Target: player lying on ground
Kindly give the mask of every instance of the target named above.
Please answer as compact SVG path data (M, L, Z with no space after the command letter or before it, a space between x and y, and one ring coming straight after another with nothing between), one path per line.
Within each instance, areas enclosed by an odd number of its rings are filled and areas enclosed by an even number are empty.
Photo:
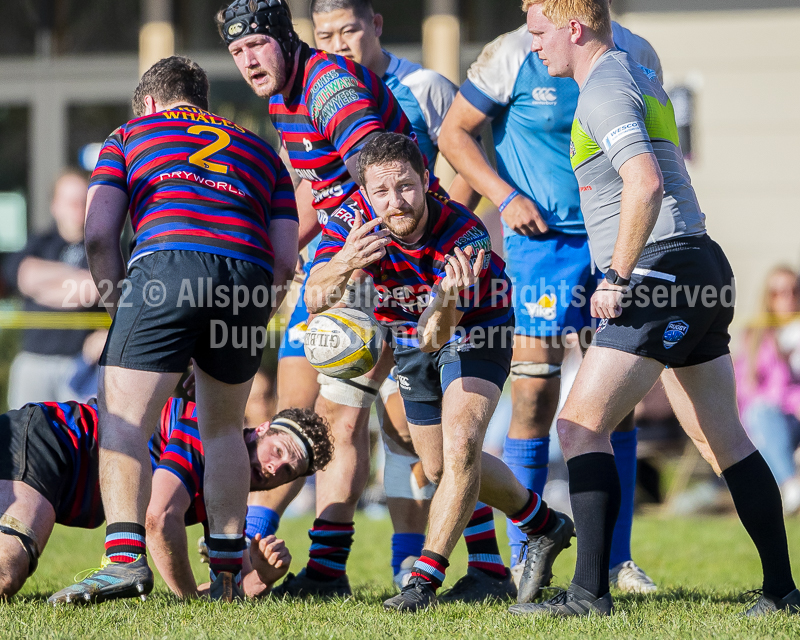
M30 404L0 417L0 598L15 595L35 570L55 523L73 527L96 528L105 520L100 494L98 470L97 407L93 401L85 405L73 402ZM201 522L208 531L203 489L205 458L198 430L195 404L172 397L162 409L159 429L148 442L153 473L153 490L146 517L149 550L163 579L178 597L191 597L200 594L191 570L185 527ZM250 490L269 490L325 467L334 450L327 425L311 411L294 409L281 412L269 422L243 432L249 460ZM273 536L262 539L257 535L244 558L243 588L248 596L262 595L287 571L291 558L283 542ZM135 582L114 583L89 575L84 582L95 581L99 600L123 590L138 595Z
M414 446L429 480L439 485L430 507L429 531L425 547L409 583L398 595L386 601L385 607L413 612L434 605L452 550L467 524L478 499L505 512L528 534L528 563L522 580L532 580L539 587L550 582L552 561L568 543L574 529L568 517L548 509L539 496L525 489L502 462L481 451L485 431L509 372L514 315L503 261L492 252L488 233L478 217L462 206L427 193L428 175L420 149L409 137L388 132L374 137L361 152L358 169L362 188L332 216L323 234L307 286L306 303L313 314L338 303L354 270L363 269L372 276L382 296L374 317L391 331L399 383ZM496 544L486 551L486 562L501 562ZM511 579L507 573L495 580L498 590L504 590Z
M800 614L800 594L793 581L779 489L766 462L750 441L740 421L736 400L734 371L729 349L729 326L734 316L733 273L723 250L707 236L705 220L683 160L672 103L654 74L614 47L607 0L526 0L527 24L533 38L532 49L544 62L551 76L572 77L581 88L572 133L572 165L578 181L594 260L605 276L591 299L592 315L602 320L558 419L558 434L569 470L570 495L579 539L576 570L570 587L542 604L515 604L512 613L566 617L610 614L613 610L608 578L611 538L620 505L620 485L609 436L618 421L635 407L660 377L680 424L716 472L724 477L741 521L758 550L763 570L763 590L745 615L758 616L779 610Z

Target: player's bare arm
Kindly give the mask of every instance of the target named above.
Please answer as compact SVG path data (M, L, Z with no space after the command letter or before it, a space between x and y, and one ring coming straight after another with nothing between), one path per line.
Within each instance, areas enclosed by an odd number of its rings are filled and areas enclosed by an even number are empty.
M463 312L458 310L458 305L462 292L476 284L480 275L486 251L481 249L474 264L470 267L470 261L475 249L469 245L464 252L458 247L454 247L454 255L448 257L448 262L445 268L446 274L434 288L432 292L432 301L420 318L417 331L419 340L420 350L424 352L433 352L439 349L449 341L463 316Z
M153 489L146 517L146 524L148 548L159 572L170 589L180 598L189 598L198 596L197 584L192 571L188 549L184 517L191 504L191 499L185 487L179 478L171 472L164 469L157 469L153 476Z
M277 312L283 301L295 276L295 268L297 263L298 247L298 223L293 220L278 219L271 222L269 233L271 243L275 250L274 264L273 268L275 294L270 318Z
M126 278L126 270L119 241L128 212L129 199L127 193L115 187L104 185L98 185L90 188L88 195L85 234L85 245L90 270L95 283L100 288L101 281L110 280L115 286L111 288L103 303L110 315L114 317L121 293L121 289L115 285Z
M462 178L473 188L499 208L516 190L501 178L492 167L477 139L484 127L492 120L472 105L459 92L444 120L439 140L440 150ZM535 236L547 232L548 228L535 204L521 193L510 200L502 212L503 219L515 232L528 236Z
M619 172L624 184L621 199L619 234L616 241L611 266L623 278L629 279L657 221L664 193L663 177L655 156L652 152L635 156L624 163ZM625 288L609 284L607 280L602 280L591 300L592 316L600 318L616 318L622 313L621 303Z
M376 218L363 224L360 212L354 216L353 226L341 250L328 262L316 267L311 271L306 286L305 301L311 314L321 313L336 304L344 295L346 284L356 270L362 269L383 257L390 233L387 229L376 229L381 223L381 218Z

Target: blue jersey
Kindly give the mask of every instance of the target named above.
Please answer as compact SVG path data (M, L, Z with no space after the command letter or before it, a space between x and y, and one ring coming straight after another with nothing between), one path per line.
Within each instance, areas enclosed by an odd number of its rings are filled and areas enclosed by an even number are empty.
M419 146L428 162L427 167L432 173L439 153L438 140L444 118L458 91L457 87L442 75L385 51L383 52L390 57L390 63L382 79L394 95L408 118L416 135Z
M461 88L462 95L476 108L491 118L499 176L535 203L551 230L564 233L586 235L580 204L579 188L570 164L570 138L579 92L578 86L573 79L552 77L537 55L531 52L532 37L525 26L501 36L486 46L477 61L469 68L467 81ZM648 43L614 23L614 38L636 59L660 74L661 70L657 56ZM506 234L513 233L506 227Z

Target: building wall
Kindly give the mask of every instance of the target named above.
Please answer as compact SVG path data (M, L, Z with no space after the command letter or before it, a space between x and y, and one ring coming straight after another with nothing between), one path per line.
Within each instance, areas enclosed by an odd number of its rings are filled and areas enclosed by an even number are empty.
M800 146L799 108L800 92L800 8L736 12L630 13L619 17L621 23L649 40L659 53L666 75L665 84L688 84L696 89L695 154L689 169L712 237L722 245L732 262L737 278L738 301L735 325L740 328L757 312L763 280L769 268L780 263L800 267L800 181L797 176L800 163L796 151Z

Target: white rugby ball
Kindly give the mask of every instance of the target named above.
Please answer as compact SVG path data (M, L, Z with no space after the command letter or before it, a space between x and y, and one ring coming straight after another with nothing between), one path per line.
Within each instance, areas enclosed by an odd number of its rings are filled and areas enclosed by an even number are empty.
M337 308L325 312L315 317L309 324L304 337L304 348L307 359L316 370L334 378L349 379L363 375L372 369L377 362L382 350L383 332L380 326L372 317L360 310L347 308Z

